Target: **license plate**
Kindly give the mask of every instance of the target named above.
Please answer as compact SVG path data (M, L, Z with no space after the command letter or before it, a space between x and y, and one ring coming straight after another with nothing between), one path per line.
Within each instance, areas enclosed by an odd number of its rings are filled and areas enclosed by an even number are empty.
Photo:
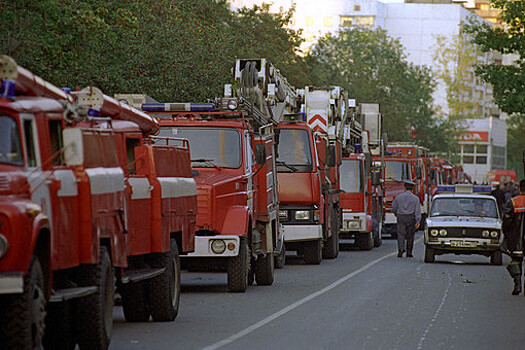
M451 241L450 243L451 247L476 247L476 242L464 241Z

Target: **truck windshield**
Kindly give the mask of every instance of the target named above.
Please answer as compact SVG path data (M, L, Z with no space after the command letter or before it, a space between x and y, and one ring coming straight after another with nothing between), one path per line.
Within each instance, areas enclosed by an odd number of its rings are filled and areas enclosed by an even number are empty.
M455 198L437 198L433 201L430 215L431 217L440 216L468 216L498 218L498 214L495 200L487 198L464 198L459 197Z
M159 136L168 137L185 138L189 140L190 146L190 151L193 167L204 167L239 168L242 163L242 153L240 133L236 129L202 127L198 128L186 127L166 127L161 129Z
M342 190L348 193L359 193L363 192L363 168L362 163L358 160L343 160L341 165L340 172L341 183L340 185Z
M308 172L312 171L312 161L309 135L307 130L297 129L279 129L278 157L277 158L277 168L278 172L288 172L293 171L304 172Z
M409 167L407 162L403 161L388 161L387 159L386 164L385 173L386 181L401 181L406 179L409 180Z
M8 116L2 115L0 118L0 163L16 165L23 166L23 159L21 143L19 129L17 124L15 120Z

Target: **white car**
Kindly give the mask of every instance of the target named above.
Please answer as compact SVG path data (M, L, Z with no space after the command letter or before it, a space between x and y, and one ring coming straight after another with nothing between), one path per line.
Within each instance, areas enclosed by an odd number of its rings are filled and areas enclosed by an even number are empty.
M426 225L424 237L425 249L425 262L434 262L436 255L452 253L457 254L478 254L490 257L491 263L497 265L502 265L502 248L503 239L501 218L495 198L489 195L458 193L451 194L439 194L434 196L429 216L426 220Z

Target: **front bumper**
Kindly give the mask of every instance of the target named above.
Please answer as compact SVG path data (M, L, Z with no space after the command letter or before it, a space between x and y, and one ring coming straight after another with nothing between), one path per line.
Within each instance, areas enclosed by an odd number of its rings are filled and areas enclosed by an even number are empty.
M343 224L341 230L343 232L367 232L367 217L366 213L343 213Z
M430 241L427 239L425 239L425 244L427 247L439 250L456 251L466 251L464 252L473 251L500 251L502 244L502 239L498 239L498 243L494 243L491 239L479 238L452 238L433 238L438 240L436 241Z
M304 225L287 225L283 224L284 230L284 236L285 242L289 242L306 241L322 239L323 235L322 234L322 225L318 224Z
M18 294L23 293L24 283L24 278L22 272L7 272L3 273L0 273L0 294Z
M189 253L186 255L181 256L181 258L204 257L233 257L238 255L239 251L240 240L239 236L231 235L217 235L215 236L195 236L195 248L194 252ZM223 240L227 248L221 253L215 253L212 249L212 243L216 240ZM234 243L234 249L229 249L227 245Z

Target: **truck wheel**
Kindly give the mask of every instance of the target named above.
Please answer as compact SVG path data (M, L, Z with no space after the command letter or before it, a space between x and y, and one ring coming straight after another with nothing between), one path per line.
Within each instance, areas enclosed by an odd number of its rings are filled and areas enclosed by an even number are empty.
M339 244L338 239L338 233L337 235L333 233L332 233L331 237L327 238L326 244L323 248L322 257L324 259L334 259L336 258L338 254L338 250L337 248Z
M20 294L9 296L5 296L5 310L0 319L0 343L4 349L27 349L42 348L42 343L45 326L44 320L46 313L46 300L44 292L44 279L40 263L38 257L33 256L28 270L24 279L24 292Z
M373 234L372 232L369 232L365 233L357 233L355 237L355 243L360 249L365 250L370 250L373 248L374 244L374 239Z
M255 263L255 279L258 285L272 285L274 281L274 259L273 254L269 253L265 256L259 256Z
M74 315L73 300L59 303L49 303L47 309L47 314L45 320L46 327L43 339L43 344L45 349L68 350L74 350L76 345L75 328L75 324L73 316Z
M283 243L281 247L281 250L278 256L275 257L275 261L274 262L275 268L280 269L284 268L286 260L286 252L284 242Z
M153 267L165 267L166 269L163 274L152 279L149 283L149 295L148 300L153 321L160 322L173 321L176 317L178 313L180 296L180 262L177 243L175 239L170 239L170 253L165 253L152 255L152 260L149 264Z
M229 259L228 261L227 270L228 288L230 292L245 292L248 285L249 263L250 262L249 253L245 237L240 237L240 241L239 252L238 256Z
M127 322L148 322L150 314L147 307L147 302L146 295L145 286L143 282L138 282L136 283L126 284L119 287L119 291L121 295L122 299L122 306L125 318Z
M425 251L424 262L429 263L431 263L435 261L435 258L434 251L432 248L425 246Z
M115 284L114 281L114 273L109 254L105 246L100 246L100 260L98 264L85 266L79 278L80 286L98 286L97 292L86 297L78 300L76 319L77 326L78 342L80 349L107 349L110 343L113 321L112 316Z
M322 260L322 239L317 239L319 240L304 242L303 255L304 260L307 264L311 264L318 265Z
M493 252L490 258L491 263L494 265L502 265L502 252L500 251L497 251Z

